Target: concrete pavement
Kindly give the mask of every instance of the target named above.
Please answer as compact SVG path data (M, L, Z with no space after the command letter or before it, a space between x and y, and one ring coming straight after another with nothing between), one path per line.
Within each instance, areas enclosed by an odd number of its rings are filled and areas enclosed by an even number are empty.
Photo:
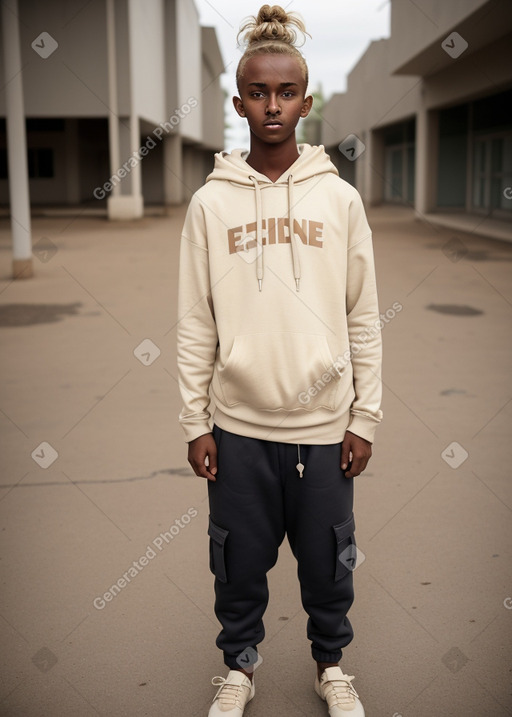
M180 407L175 362L178 237L184 215L183 206L167 215L113 224L100 217L34 217L35 279L10 282L9 221L0 219L1 455L0 515L2 583L0 605L2 657L0 711L2 715L85 717L92 715L204 717L214 693L210 678L226 672L214 641L219 628L213 613L213 579L208 569L206 485L190 471L177 415ZM365 561L355 570L356 600L351 615L356 637L342 658L370 717L501 717L512 713L510 628L512 623L510 441L511 395L510 365L512 245L417 222L406 208L377 208L368 213L374 236L381 313L385 314L384 418L367 472L357 479L356 536ZM256 672L257 695L247 708L246 717L320 717L328 712L311 687L314 675L293 558L284 543L278 564L270 573L271 600L266 615L267 636L261 647L263 662Z

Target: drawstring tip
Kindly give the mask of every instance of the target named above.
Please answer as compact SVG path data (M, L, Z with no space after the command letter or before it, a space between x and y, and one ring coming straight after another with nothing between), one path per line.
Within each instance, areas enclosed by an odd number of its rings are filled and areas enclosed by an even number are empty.
M301 462L300 451L300 444L297 445L298 453L298 462L296 466L296 468L299 474L299 478L303 478L303 472L305 468L304 464Z
M300 279L298 278L295 279L296 283L296 291L300 291L299 285L300 281Z
M258 279L259 290L261 293L262 289L262 279Z

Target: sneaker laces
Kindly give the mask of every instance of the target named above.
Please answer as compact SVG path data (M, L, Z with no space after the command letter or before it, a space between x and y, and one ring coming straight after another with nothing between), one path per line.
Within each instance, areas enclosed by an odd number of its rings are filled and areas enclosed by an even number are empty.
M323 685L325 692L325 697L329 707L353 705L358 695L351 683L355 676L349 676L342 673L343 677L341 679L327 680L323 683Z
M217 698L222 705L233 707L235 706L243 710L245 705L243 701L243 689L248 690L247 686L234 684L227 681L227 678L220 676L214 676L211 681L213 686L220 686L212 701L212 704Z

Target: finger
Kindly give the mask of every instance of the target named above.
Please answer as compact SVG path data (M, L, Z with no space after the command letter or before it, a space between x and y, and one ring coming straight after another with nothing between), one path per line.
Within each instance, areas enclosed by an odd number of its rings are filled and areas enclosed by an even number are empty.
M350 459L350 441L347 437L342 443L341 466L342 470L347 470Z
M352 464L349 471L345 473L348 478L355 477L361 474L365 470L368 460L364 457L357 458L353 458Z
M209 470L209 468L204 461L198 465L193 469L198 477L202 477L209 480L214 481L216 480L215 476Z
M208 468L205 462L206 454L200 455L198 457L197 452L191 452L188 458L188 460L196 476L206 478L208 477Z
M216 480L216 476L215 474L217 469L209 466L211 466L211 462L208 465L204 462L202 476L206 478L210 481L215 482ZM211 458L209 458L209 461L211 461Z
M195 459L190 459L189 462L196 476L201 477L206 477L205 473L206 469L206 466L200 462L199 462Z
M208 453L208 466L210 474L214 476L217 474L217 447L214 442Z
M215 481L216 479L214 474L212 471L212 457L208 448L205 453L202 457L200 462L198 466L200 476L207 479L211 481ZM215 451L215 455L213 461L216 465L216 450ZM208 458L208 464L207 461L207 456ZM216 471L216 466L215 467L215 473Z

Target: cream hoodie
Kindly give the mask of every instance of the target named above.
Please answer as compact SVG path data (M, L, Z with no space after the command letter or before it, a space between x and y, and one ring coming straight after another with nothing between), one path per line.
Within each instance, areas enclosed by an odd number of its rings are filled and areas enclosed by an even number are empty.
M267 440L304 444L330 444L342 441L346 429L372 442L377 424L381 421L381 343L371 235L360 196L352 186L341 179L322 146L299 145L300 158L274 183L246 163L247 150L216 153L215 166L205 185L194 194L188 208L181 240L179 286L178 359L179 383L184 406L179 416L188 442L211 430L211 417L222 429L241 435Z

